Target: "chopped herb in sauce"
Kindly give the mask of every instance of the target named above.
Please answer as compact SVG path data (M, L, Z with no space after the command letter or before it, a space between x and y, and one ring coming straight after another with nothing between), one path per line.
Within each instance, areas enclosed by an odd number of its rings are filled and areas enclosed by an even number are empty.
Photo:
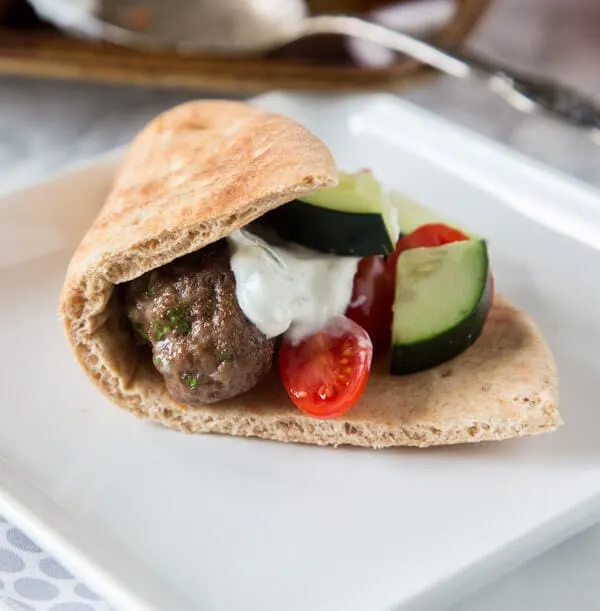
M189 389L193 391L197 388L199 381L198 377L196 376L184 374L182 377L182 381L186 384Z

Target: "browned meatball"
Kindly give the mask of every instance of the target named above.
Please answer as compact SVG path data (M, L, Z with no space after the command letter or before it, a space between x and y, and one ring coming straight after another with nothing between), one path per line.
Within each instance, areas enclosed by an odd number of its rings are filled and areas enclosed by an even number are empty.
M227 244L224 240L151 272L129 283L126 292L128 315L136 331L152 344L154 365L164 377L168 391L175 400L191 405L213 403L242 393L252 388L271 369L275 339L269 339L246 318L238 304L235 293L235 280L230 265L230 256Z

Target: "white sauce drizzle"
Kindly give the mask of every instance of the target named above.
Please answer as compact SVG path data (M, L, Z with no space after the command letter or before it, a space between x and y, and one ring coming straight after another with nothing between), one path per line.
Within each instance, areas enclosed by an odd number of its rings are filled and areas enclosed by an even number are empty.
M288 243L282 246L275 246L244 230L233 232L228 238L232 252L231 265L236 281L236 294L239 305L248 319L269 338L288 332L293 342L314 333L325 326L328 322L344 313L351 299L354 278L359 258L325 254L294 244Z

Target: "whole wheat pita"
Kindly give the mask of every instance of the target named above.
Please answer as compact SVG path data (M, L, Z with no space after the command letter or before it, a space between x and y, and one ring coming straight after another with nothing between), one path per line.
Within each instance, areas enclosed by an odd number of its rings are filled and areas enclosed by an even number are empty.
M196 101L177 106L152 120L131 143L105 204L72 257L58 306L69 342L82 369L111 401L135 414L184 432L218 433L321 445L348 444L378 448L399 445L425 446L500 439L548 432L559 426L557 375L551 352L531 320L504 299L497 298L479 340L464 353L440 367L408 376L389 376L384 363L376 363L364 395L351 411L334 420L316 420L292 406L275 371L250 392L210 406L190 407L174 401L167 392L162 377L134 346L116 286L220 239L272 209L318 188L337 184L337 171L333 157L323 142L292 120L242 103L227 101Z

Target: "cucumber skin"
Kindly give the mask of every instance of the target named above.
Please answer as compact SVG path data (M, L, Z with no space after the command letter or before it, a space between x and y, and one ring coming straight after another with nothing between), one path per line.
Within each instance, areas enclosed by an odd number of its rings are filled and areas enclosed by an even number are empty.
M491 282L491 276L488 272L485 288L477 305L471 313L456 326L436 336L423 341L411 344L393 345L391 349L390 360L390 374L395 375L406 375L433 368L454 358L471 346L480 336L492 305Z
M263 221L276 230L281 238L298 243L318 251L344 256L353 256L362 257L378 254L390 254L395 248L380 214L374 213L352 213L324 208L297 200L295 200L268 213L263 217ZM384 240L376 240L370 239L373 234L380 235Z

